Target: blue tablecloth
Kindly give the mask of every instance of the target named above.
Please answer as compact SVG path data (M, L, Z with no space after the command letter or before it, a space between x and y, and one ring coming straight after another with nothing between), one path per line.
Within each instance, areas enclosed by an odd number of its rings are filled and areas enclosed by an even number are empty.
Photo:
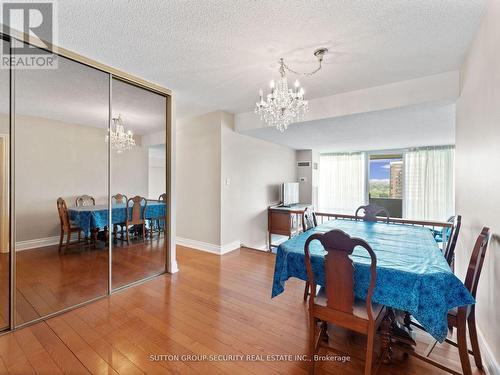
M416 226L345 220L335 220L328 222L290 239L279 246L277 252L272 293L273 298L284 291L285 281L292 277L307 280L304 258L304 245L307 238L314 233L328 231L332 229L340 229L352 236L363 238L373 249L377 257L377 279L372 301L394 308L410 312L431 335L441 342L445 339L447 332L447 312L452 308L476 303L463 284L450 269L430 231L426 228ZM355 295L360 298L366 298L370 275L369 270L370 259L368 253L362 249L355 247L352 257L355 268ZM324 286L325 281L324 260L325 251L319 241L313 241L310 245L311 260L317 284Z
M68 209L70 220L80 227L87 236L90 234L90 230L94 228L98 228L102 229L108 225L108 205L96 205L94 206L72 207ZM152 218L165 217L166 213L166 204L162 202L147 202L145 216L147 218ZM112 224L124 223L126 218L126 204L116 204L112 206ZM128 210L129 218L133 209L129 206Z

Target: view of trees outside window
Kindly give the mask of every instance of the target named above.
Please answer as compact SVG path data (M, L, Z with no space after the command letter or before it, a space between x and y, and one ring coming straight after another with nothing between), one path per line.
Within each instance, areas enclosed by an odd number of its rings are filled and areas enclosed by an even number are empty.
M393 157L381 158L374 157L370 158L369 177L369 190L370 198L383 198L402 199L403 189L403 163L401 154Z

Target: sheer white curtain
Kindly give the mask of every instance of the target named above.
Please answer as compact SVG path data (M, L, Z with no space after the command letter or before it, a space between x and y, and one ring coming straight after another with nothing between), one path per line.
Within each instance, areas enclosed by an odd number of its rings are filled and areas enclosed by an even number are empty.
M454 147L450 146L443 147L433 147L411 150L405 153L404 158L404 216L409 219L434 220L445 220L454 213Z
M366 181L365 164L365 153L346 153L344 154L324 154L320 156L319 175L319 182L318 203L319 209L326 210L337 213L344 213L353 214L356 208L364 204L366 195L365 190Z

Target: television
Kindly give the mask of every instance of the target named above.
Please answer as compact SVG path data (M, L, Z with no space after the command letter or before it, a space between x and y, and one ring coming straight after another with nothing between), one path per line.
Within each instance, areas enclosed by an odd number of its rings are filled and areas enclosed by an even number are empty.
M299 203L299 183L297 182L286 182L281 185L280 194L280 199L282 203L283 206L289 206L294 205Z

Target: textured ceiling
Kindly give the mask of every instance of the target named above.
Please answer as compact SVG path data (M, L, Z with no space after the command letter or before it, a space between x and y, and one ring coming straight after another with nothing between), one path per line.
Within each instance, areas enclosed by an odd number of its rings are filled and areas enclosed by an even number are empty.
M108 124L109 78L108 74L64 58L58 58L58 68L53 70L20 70L16 72L15 81L15 108L17 114L38 117L87 126L106 128ZM113 94L112 105L112 113L113 117L121 115L126 130L131 130L136 134L142 135L154 133L163 130L165 126L165 113L166 103L164 97L138 87L113 79L112 90ZM8 113L8 95L9 83L7 70L0 70L0 113Z
M252 110L259 87L265 87L270 79L277 76L276 61L282 55L294 69L307 71L316 67L312 51L319 46L329 47L330 52L326 57L324 70L313 77L302 79L307 97L312 98L458 69L476 29L484 4L484 0L358 0L284 1L214 0L194 1L164 0L130 1L65 0L58 2L59 45L175 90L177 95L178 115L184 117L218 109L236 113Z
M245 132L245 134L296 149L312 149L324 152L339 152L377 150L436 145L455 144L455 105L448 103L432 103L347 116L293 124L283 134L274 128L266 127Z

